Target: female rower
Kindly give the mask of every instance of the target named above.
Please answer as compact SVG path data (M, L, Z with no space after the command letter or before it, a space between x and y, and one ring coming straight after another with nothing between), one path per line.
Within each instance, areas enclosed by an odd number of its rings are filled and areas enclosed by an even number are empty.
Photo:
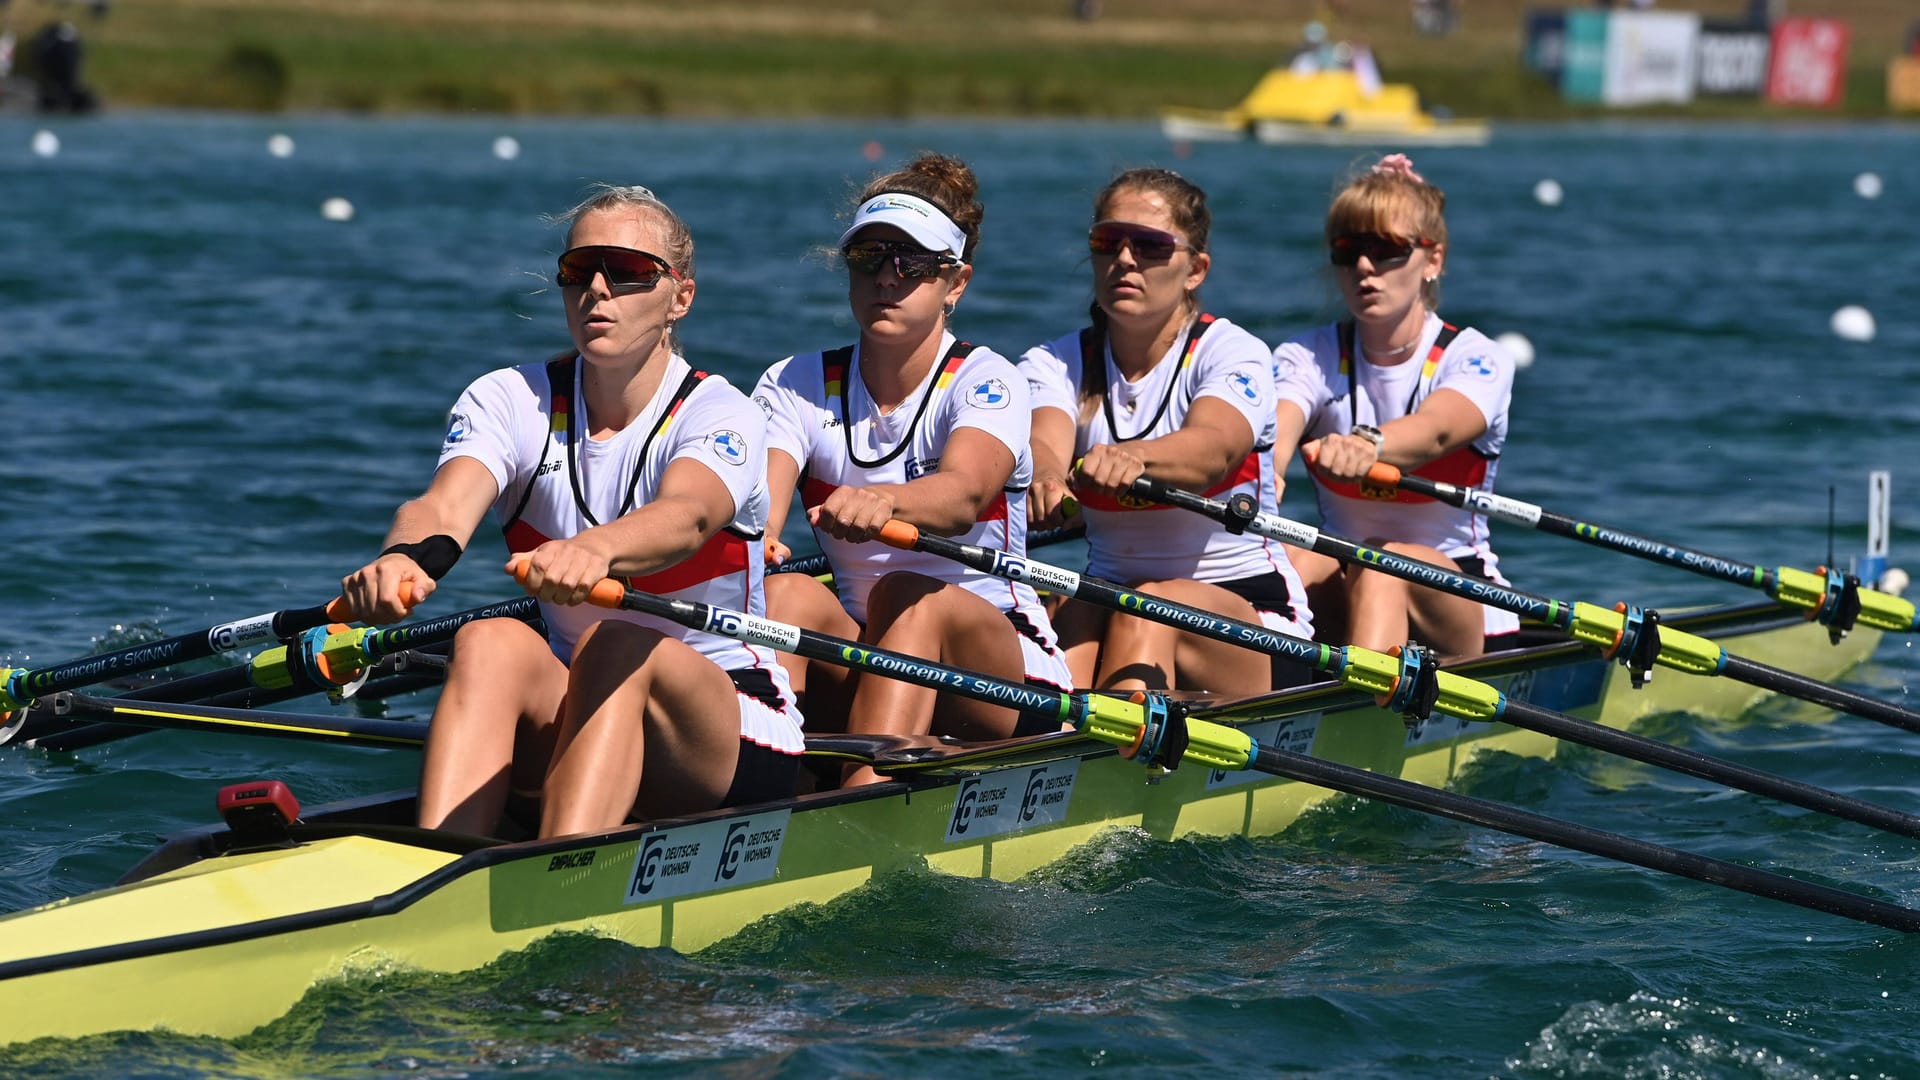
M1408 157L1394 153L1350 181L1334 198L1325 225L1334 272L1350 317L1287 342L1273 353L1279 394L1276 468L1283 471L1295 445L1304 441L1311 455L1323 526L1327 531L1502 584L1483 518L1417 495L1382 493L1361 485L1376 460L1431 478L1490 493L1507 428L1514 364L1503 348L1477 331L1443 322L1435 311L1448 248L1443 192L1414 171ZM1309 553L1295 554L1327 638L1384 650L1414 638L1450 656L1476 656L1519 627L1512 614Z
M512 796L544 799L539 832L548 837L616 826L632 814L653 818L791 795L803 740L784 674L768 649L691 631L653 617L580 606L595 582L617 574L641 589L758 613L763 611L764 417L751 401L724 380L692 369L680 353L673 328L695 299L693 238L679 217L646 188L606 186L562 217L571 225L556 276L575 350L559 359L493 371L471 384L456 404L431 486L397 511L383 555L343 580L344 593L365 620L396 620L448 570L490 506L550 629L547 639L518 620L484 620L461 628L427 742L419 801L419 824L478 834L492 832Z
M1024 555L1031 462L1026 388L1011 363L993 351L957 340L946 324L968 287L983 213L973 172L958 159L925 153L903 169L871 180L839 241L859 340L851 346L790 357L767 370L755 391L768 419L770 524L775 536L787 516L797 482L813 530L832 567L838 596L803 574L774 574L767 595L773 617L924 658L1012 679L1031 678L1065 688L1069 679L1047 617L1032 588L973 571L941 557L869 544L892 517L966 542ZM934 731L972 739L1008 737L1026 730L1015 713L893 680L871 676L855 680L847 713L848 731L913 735ZM818 666L795 674L817 719L827 712L822 681L833 673ZM871 769L854 769L849 785L879 780Z
M1268 346L1229 321L1202 312L1197 292L1209 272L1210 215L1204 191L1174 171L1138 168L1117 175L1095 198L1090 238L1095 298L1090 326L1028 351L1019 363L1033 397L1034 496L1029 505L1035 521L1056 522L1072 487L1086 520L1090 574L1126 582L1150 594L1301 636L1311 636L1305 591L1281 544L1248 534L1234 534L1212 519L1127 498L1128 485L1142 476L1223 498L1246 492L1268 513L1277 506L1269 455L1274 431ZM1118 689L1178 687L1250 694L1301 681L1306 669L1272 665L1258 653L1071 601L1058 612L1057 623L1076 685Z

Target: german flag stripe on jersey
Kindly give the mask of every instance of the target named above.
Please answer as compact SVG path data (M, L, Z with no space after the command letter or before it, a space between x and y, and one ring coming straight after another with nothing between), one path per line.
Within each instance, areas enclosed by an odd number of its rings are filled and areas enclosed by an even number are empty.
M1106 512L1164 511L1175 508L1168 504L1147 500L1141 500L1128 495L1116 497L1090 491L1085 493L1075 492L1082 508ZM1260 480L1262 451L1255 451L1245 458L1238 469L1204 491L1205 496L1215 497L1247 483L1256 483Z

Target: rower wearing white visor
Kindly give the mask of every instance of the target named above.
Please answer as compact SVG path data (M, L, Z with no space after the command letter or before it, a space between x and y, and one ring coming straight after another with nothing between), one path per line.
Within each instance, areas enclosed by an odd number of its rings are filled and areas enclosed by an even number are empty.
M947 322L967 289L983 210L972 170L955 158L928 154L868 184L839 245L848 270L849 301L861 334L855 345L788 357L763 374L754 395L768 414L769 559L783 560L787 549L775 543L798 489L814 534L831 565L836 593L803 574L769 575L768 606L771 617L932 660L1016 680L1024 678L1065 689L1071 680L1045 611L1031 587L974 571L936 555L898 550L873 542L891 518L974 544L1024 555L1027 525L1026 492L1031 480L1030 413L1025 382L1003 356L956 339ZM876 676L849 679L840 668L788 658L789 670L817 728L830 728L840 715L851 732L988 739L1057 728L1058 723ZM880 780L871 768L858 768L844 778L849 785Z
M1019 363L1032 395L1037 482L1029 506L1038 522L1057 523L1071 486L1087 524L1090 573L1178 602L1303 637L1313 633L1305 591L1281 543L1247 533L1233 533L1211 518L1127 497L1129 485L1142 476L1223 498L1247 495L1266 513L1278 508L1269 452L1275 435L1269 348L1250 332L1202 310L1197 293L1209 270L1210 215L1204 191L1173 171L1149 168L1122 172L1097 195L1089 237L1095 298L1090 326L1028 351ZM1180 688L1252 695L1309 679L1309 669L1156 623L1069 600L1056 616L1076 684L1116 690Z

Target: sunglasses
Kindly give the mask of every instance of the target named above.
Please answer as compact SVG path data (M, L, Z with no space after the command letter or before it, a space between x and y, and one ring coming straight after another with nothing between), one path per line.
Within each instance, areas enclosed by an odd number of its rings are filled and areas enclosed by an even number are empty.
M1089 249L1093 254L1111 256L1118 254L1123 244L1131 248L1136 259L1145 262L1161 262L1170 260L1177 250L1192 247L1187 240L1171 232L1137 224L1119 221L1102 221L1094 224L1089 231Z
M945 268L962 265L962 260L948 254L931 252L910 244L879 241L866 241L848 245L841 252L843 259L850 270L865 275L876 275L882 267L890 262L896 273L902 280L916 280L937 275Z
M595 273L602 274L612 290L650 290L666 275L680 281L682 275L664 258L641 250L605 245L589 245L569 249L559 256L555 283L562 287L584 287L590 284Z
M1435 247L1437 242L1424 238L1413 240L1368 233L1351 233L1334 237L1330 241L1330 255L1332 264L1341 267L1355 267L1362 256L1366 257L1377 271L1391 270L1407 264L1417 247Z

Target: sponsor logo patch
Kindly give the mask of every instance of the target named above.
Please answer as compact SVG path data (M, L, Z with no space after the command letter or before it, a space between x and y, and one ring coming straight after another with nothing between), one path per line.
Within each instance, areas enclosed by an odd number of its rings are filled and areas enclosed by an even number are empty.
M1029 767L1004 769L964 779L959 788L946 836L948 843L975 840L1040 825L1056 823L1066 819L1080 763L1078 759Z
M1465 361L1464 365L1468 370L1484 378L1492 378L1495 374L1495 368L1490 359L1485 356L1475 356Z
M784 810L652 832L644 836L628 880L625 902L636 903L698 894L771 879L775 875L791 811Z
M444 440L445 444L450 446L461 442L471 433L472 425L469 417L456 411L449 414L447 431Z
M1263 393L1257 382L1244 373L1236 373L1229 377L1229 383L1237 393L1250 403L1257 405L1263 400Z
M1010 400L1010 393L1006 384L998 378L990 378L975 385L970 389L968 397L970 404L978 408L998 410L1006 408Z
M716 456L728 464L738 466L745 463L748 451L746 442L743 436L735 431L725 429L712 433L709 437L710 444Z

